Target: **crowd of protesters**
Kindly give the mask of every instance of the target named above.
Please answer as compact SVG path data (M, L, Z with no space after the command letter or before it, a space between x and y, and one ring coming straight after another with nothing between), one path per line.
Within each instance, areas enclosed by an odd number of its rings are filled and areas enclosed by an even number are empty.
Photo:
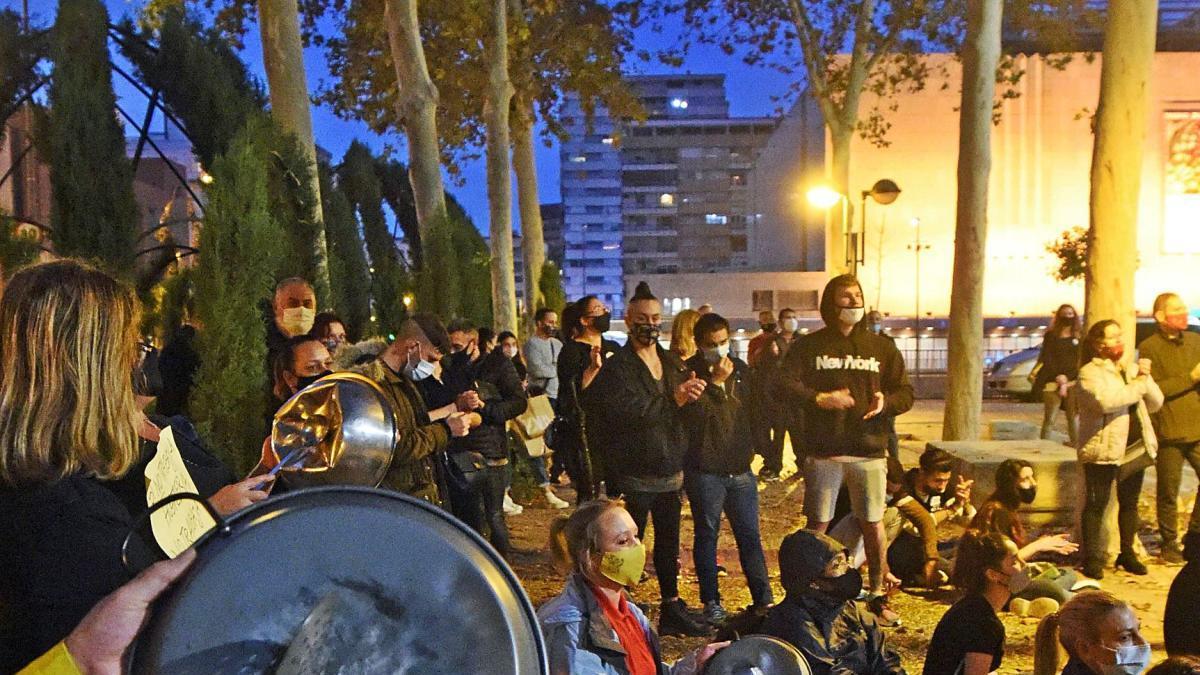
M1038 477L1030 463L1010 458L997 466L993 493L978 501L948 451L930 448L907 470L899 458L895 423L915 402L902 357L877 312L867 313L859 281L844 274L830 280L819 300L820 329L803 332L794 310L762 314L745 362L734 354L732 324L710 306L675 314L668 347L662 341L663 306L644 282L626 302L624 344L612 340L612 312L597 296L583 297L559 311L538 309L530 338L418 312L407 318L391 341L352 342L341 318L317 311L313 288L301 278L279 283L265 315L272 410L336 370L353 370L377 382L396 414L394 457L380 486L439 504L509 557L513 549L506 519L521 512L508 493L516 469L525 466L551 509L571 508L556 492L565 477L575 489L575 510L552 524L549 549L568 576L562 592L538 611L553 673L693 673L726 644L717 635L764 633L794 645L817 675L904 673L883 629L903 622L887 601L897 588L952 585L962 593L931 635L924 673L978 675L996 671L1005 655L1004 611L1042 618L1036 641L1036 673L1095 674L1144 672L1153 658L1131 605L1097 587L1108 568L1144 575L1137 503L1146 468L1158 465L1157 509L1162 561L1183 566L1170 589L1164 625L1170 659L1152 673L1200 673L1194 617L1200 613L1200 511L1194 510L1179 546L1177 507L1182 464L1200 469L1200 336L1188 330L1187 308L1178 296L1164 293L1152 306L1158 330L1127 360L1119 322L1102 319L1083 331L1073 306L1057 310L1031 379L1045 406L1043 437L1063 410L1083 485L1078 544L1063 534L1033 537L1021 514L1037 497ZM251 476L241 481L210 454L185 415L196 370L195 327L178 331L152 360L137 346L138 302L126 286L86 264L68 260L32 266L15 274L0 300L0 505L8 515L0 527L0 672L65 663L83 672L119 663L153 599L191 562L188 554L132 579L121 562L121 547L132 522L146 510L143 474L162 428L171 427L202 495L223 515L268 498L273 486L269 448ZM775 598L760 528L759 490L785 478L785 437L797 458L806 526L784 537L777 553L783 598ZM730 527L752 604L727 609L719 588L722 514ZM554 415L544 434L551 456L522 452L515 426L539 398ZM699 583L700 607L689 607L679 593L684 505L693 519L692 561ZM715 638L671 666L663 663L659 635ZM655 626L626 591L646 579L649 556L659 594ZM1103 515L1115 490L1120 554L1110 561L1105 544ZM143 560L162 553L143 541ZM649 555L641 538L654 533Z

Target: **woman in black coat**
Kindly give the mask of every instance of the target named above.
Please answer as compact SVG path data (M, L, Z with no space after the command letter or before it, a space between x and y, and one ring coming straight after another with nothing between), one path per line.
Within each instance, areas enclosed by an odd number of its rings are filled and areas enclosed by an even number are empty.
M132 289L105 273L78 261L62 260L26 268L14 275L0 300L0 514L0 651L0 672L16 671L63 639L99 600L132 578L121 562L121 547L133 521L126 494L120 495L119 481L143 461L141 442L157 436L158 428L144 417L132 387L138 354L139 305ZM249 481L225 489L211 500L227 512L249 501ZM134 559L148 560L153 546L134 537Z

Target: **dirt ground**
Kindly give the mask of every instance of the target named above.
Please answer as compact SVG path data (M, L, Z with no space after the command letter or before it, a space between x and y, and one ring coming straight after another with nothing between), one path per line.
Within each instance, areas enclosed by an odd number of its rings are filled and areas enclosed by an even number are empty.
M570 511L553 511L540 497L525 501L525 513L507 518L516 550L510 561L536 607L560 592L564 576L550 563L546 540L551 520ZM889 643L900 653L908 673L921 673L926 647L938 620L958 596L949 586L936 591L900 591L893 596L892 607L902 615L903 626L886 630ZM1167 591L1179 567L1167 566L1156 558L1146 559L1151 572L1143 578L1109 570L1101 586L1131 603L1141 619L1142 631L1155 650L1156 661L1164 658L1162 620ZM760 485L761 532L777 601L782 598L776 555L781 538L805 524L801 511L804 482L793 477L780 482ZM915 410L897 420L897 429L902 438L902 455L906 466L913 466L926 441L941 436L941 401L919 401ZM1004 663L998 672L1004 674L1032 673L1036 620L1001 614L1007 633ZM726 523L719 542L719 556L730 575L719 580L724 606L731 611L750 605L750 597L739 567L735 544ZM683 522L680 592L691 608L699 605L699 589L691 559L692 524L686 503ZM1002 401L986 401L985 420L1018 420L1040 424L1041 407L1037 405ZM1143 516L1142 541L1151 552L1158 551L1158 537L1154 527L1154 483L1151 469L1143 491L1140 510ZM656 623L658 588L652 574L649 579L634 590L635 600L651 607L650 616ZM673 659L705 642L703 638L686 639L667 637L662 640L666 658ZM1196 493L1196 478L1188 471L1182 492L1193 500ZM569 488L559 488L559 495L570 501L573 495ZM648 546L653 542L653 524L646 538ZM977 504L985 496L974 495Z

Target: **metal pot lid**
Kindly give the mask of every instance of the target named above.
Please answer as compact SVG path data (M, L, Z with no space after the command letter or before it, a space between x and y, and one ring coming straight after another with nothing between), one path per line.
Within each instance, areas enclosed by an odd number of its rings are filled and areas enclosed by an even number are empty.
M704 670L704 675L811 675L812 671L802 653L785 641L767 635L751 635L740 639L717 652L707 663Z
M331 485L359 485L375 487L381 483L392 461L396 431L395 413L385 394L376 382L357 373L340 372L329 375L297 393L282 406L274 417L271 444L277 462L290 456L296 457L295 451L309 449L298 467L285 467L280 472L280 478L290 488L298 488Z
M479 536L436 506L401 494L360 487L327 487L298 491L259 503L233 516L225 533L220 526L199 541L195 565L158 603L130 658L131 674L204 675L244 673L385 673L530 675L548 672L548 660L533 608L511 569Z

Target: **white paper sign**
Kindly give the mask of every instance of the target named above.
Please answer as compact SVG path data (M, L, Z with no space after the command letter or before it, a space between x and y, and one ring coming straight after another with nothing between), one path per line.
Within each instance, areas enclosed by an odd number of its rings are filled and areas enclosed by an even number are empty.
M168 505L151 515L151 528L156 540L163 551L173 558L183 552L216 524L203 506L195 501L184 500ZM156 455L147 465L145 472L146 482L147 502L150 506L172 495L182 493L197 493L197 489L184 463L169 426L161 430Z

